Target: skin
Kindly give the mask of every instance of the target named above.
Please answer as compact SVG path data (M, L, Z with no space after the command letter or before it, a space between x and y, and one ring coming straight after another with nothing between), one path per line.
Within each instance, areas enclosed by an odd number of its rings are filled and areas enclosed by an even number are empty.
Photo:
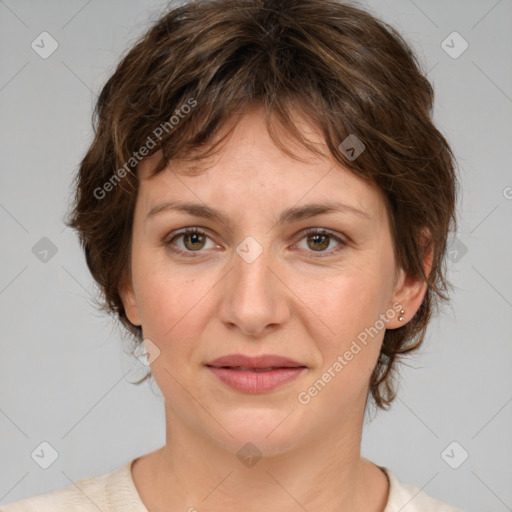
M191 162L174 162L160 174L149 177L160 155L149 157L139 165L140 186L134 216L130 275L121 284L120 291L128 317L161 352L151 365L152 374L165 399L167 437L165 446L136 460L131 468L135 485L148 511L191 510L225 511L232 510L295 512L301 510L382 512L388 499L388 482L383 472L359 454L369 379L378 357L385 328L394 329L406 323L420 307L427 284L396 269L388 215L380 189L358 177L327 155L319 158L278 131L280 137L301 161L290 157L276 147L265 128L262 111L257 106L246 113L217 155L200 163L194 174L186 174ZM308 367L298 378L273 391L252 396L227 387L203 365L209 361L230 353L283 355ZM358 334L374 324L396 302L407 312L402 323L396 314L307 405L299 403L297 395L310 387L349 347ZM368 214L369 218L344 212L327 213L281 225L275 223L282 209L328 200L347 204ZM153 206L172 200L192 201L225 212L232 223L232 230L221 222L171 210L146 218ZM254 238L263 250L260 256L248 264L235 250L248 235ZM246 467L237 457L237 452L248 442L255 444L263 455L253 467ZM307 228L327 229L347 243L343 246L332 236L324 243L302 233ZM308 138L323 145L322 137L315 127L297 116L297 122ZM196 226L207 232L207 238L175 237L178 230ZM169 247L176 247L200 256L177 255Z

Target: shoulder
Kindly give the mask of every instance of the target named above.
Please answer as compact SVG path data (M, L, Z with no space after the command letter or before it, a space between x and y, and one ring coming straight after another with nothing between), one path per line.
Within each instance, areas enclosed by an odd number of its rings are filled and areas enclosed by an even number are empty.
M388 502L383 512L463 512L456 508L431 497L416 486L401 483L391 471L387 468L381 467L387 476L390 484Z
M96 512L100 511L105 512L147 512L142 503L136 491L131 475L132 460L109 473L94 477L77 480L65 488L23 499L1 507L0 512Z

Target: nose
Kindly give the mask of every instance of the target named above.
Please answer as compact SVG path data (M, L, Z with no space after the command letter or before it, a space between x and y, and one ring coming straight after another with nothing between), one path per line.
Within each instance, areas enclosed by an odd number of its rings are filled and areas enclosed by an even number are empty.
M273 329L277 329L286 323L290 316L289 296L286 287L278 276L278 270L270 250L266 249L253 260L244 258L242 252L234 254L234 266L223 281L222 300L220 311L221 320L230 330L237 329L244 334L253 337L260 337Z

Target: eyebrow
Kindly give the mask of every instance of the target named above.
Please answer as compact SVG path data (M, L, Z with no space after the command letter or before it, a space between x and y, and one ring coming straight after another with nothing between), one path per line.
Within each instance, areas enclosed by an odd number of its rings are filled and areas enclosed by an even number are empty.
M319 203L311 203L306 205L291 207L282 211L277 221L278 225L289 223L323 214L336 212L354 215L367 220L371 221L372 217L366 212L349 205L330 201ZM170 211L177 211L187 213L191 215L217 221L225 225L231 229L232 225L231 219L224 213L202 204L176 200L162 203L151 208L146 217L146 221L160 213Z

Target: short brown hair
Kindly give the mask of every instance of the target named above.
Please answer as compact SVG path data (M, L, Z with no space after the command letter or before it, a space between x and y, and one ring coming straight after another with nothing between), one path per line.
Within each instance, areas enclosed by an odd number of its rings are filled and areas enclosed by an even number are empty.
M410 274L428 282L427 294L413 318L400 328L386 331L378 363L371 377L369 390L379 408L386 408L396 395L395 365L401 355L416 349L422 343L433 309L448 299L445 260L449 230L456 225L455 209L457 190L454 157L446 140L432 122L433 90L410 47L393 28L362 9L332 0L211 0L190 2L166 12L127 53L101 91L95 110L95 137L80 166L76 181L76 195L68 225L77 230L90 270L102 293L100 305L123 323L136 344L142 342L142 330L128 321L118 289L129 268L133 213L137 195L137 165L142 147L146 156L162 149L163 157L154 172L160 172L170 160L189 155L200 158L217 146L212 142L220 127L252 104L264 105L269 133L282 150L272 125L275 120L311 151L319 151L293 124L293 113L299 112L320 128L331 156L358 176L376 183L386 198L397 265ZM355 135L366 147L359 157L353 160L339 146L350 135ZM431 273L426 277L422 265L426 250L433 249ZM179 127L174 129L173 116L179 119ZM192 100L196 108L183 109Z

